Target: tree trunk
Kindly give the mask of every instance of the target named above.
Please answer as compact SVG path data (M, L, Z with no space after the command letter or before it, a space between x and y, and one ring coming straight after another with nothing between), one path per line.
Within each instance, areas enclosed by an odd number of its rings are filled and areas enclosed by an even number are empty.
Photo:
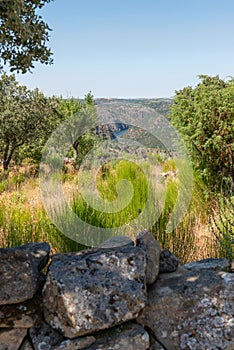
M8 143L5 147L3 158L3 170L6 171L7 171L11 160L14 152L15 150L16 149L12 147L10 150L10 146Z
M79 155L78 149L79 143L77 140L72 143L72 147L74 152L74 157L76 161L78 158L78 153Z

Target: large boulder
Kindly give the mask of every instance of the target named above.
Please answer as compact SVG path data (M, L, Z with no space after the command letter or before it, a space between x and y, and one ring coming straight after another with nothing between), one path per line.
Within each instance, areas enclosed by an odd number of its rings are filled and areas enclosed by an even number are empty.
M211 269L199 268L200 262L191 271L180 266L176 272L160 274L158 280L148 290L148 303L137 319L140 324L149 327L160 344L167 350L188 349L194 350L207 349L214 349L212 350L224 349L229 350L234 349L234 274L209 268Z
M109 328L135 318L144 307L146 302L146 285L145 281L146 261L146 257L144 251L137 247L126 246L114 249L93 249L86 251L75 253L70 253L54 256L48 270L47 279L43 290L44 310L45 319L53 328L57 329L67 337L72 338L95 332L104 329Z
M49 258L50 246L46 243L30 243L19 247L9 248L0 248L0 304L1 305L20 303L32 298L37 292L40 285L40 280L41 276L39 271L44 268L47 263Z

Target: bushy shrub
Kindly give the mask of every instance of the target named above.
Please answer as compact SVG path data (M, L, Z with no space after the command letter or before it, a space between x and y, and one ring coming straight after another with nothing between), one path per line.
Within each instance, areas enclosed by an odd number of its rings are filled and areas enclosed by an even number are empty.
M201 82L194 88L188 87L176 92L176 96L169 116L174 126L176 127L183 137L196 169L207 183L213 189L219 187L221 183L229 184L234 172L233 152L234 150L234 79L227 81L221 80L218 75L214 77L204 76L200 76Z

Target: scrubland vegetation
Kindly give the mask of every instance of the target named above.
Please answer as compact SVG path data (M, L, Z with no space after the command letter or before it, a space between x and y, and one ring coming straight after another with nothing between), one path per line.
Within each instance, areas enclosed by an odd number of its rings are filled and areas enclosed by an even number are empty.
M95 176L87 166L85 178L96 176L97 191L104 201L109 202L118 199L117 184L122 180L130 180L134 192L131 201L117 213L109 213L95 209L85 201L79 187L78 176L84 155L103 139L95 134L95 130L91 129L78 139L71 129L70 138L70 149L66 157L73 161L63 166L62 178L64 195L76 214L84 221L96 227L111 228L124 226L123 234L127 234L134 239L139 232L147 227L161 243L162 247L168 248L178 256L182 263L193 260L209 257L226 257L233 259L234 206L233 187L234 114L233 105L230 101L234 101L234 85L233 80L225 82L217 77L204 77L195 89L187 88L178 92L174 99L169 117L172 123L179 131L185 142L193 163L194 183L191 201L182 221L173 228L172 232L167 230L167 224L170 219L178 196L179 184L175 161L162 149L147 149L147 157L136 161L121 160L107 161ZM38 170L43 147L52 130L77 112L85 123L90 120L95 123L95 105L93 97L90 92L82 102L75 99L47 98L38 91L31 93L27 88L19 86L13 77L3 75L0 81L0 156L2 163L2 169L0 173L0 246L9 247L26 243L30 241L49 241L53 252L77 251L85 247L67 238L51 222L46 213L40 196ZM153 190L143 169L153 174L165 196L165 203L156 221L149 228L146 224L136 226L134 220L144 211L149 193ZM41 104L47 117L40 118ZM30 112L35 117L33 124L29 117ZM167 178L162 177L162 173L168 173Z
M92 168L86 167L86 177L96 177L97 190L105 202L115 201L118 197L116 185L127 178L131 183L133 190L132 200L117 213L109 213L95 209L84 200L77 178L85 155L106 137L99 127L98 135L94 126L96 121L96 108L92 94L88 93L83 102L74 98L66 99L55 97L47 97L37 89L32 91L24 86L20 86L13 75L9 76L3 73L4 66L8 65L10 70L24 73L33 68L35 62L52 64L52 53L48 46L50 28L37 11L52 0L26 1L17 0L13 3L9 1L2 2L0 9L0 70L2 74L0 80L0 159L2 168L0 172L0 247L10 247L33 241L49 241L53 252L63 252L83 249L83 246L69 239L60 232L48 218L40 196L38 171L43 149L47 140L56 128L64 122L68 128L65 135L70 147L65 157L72 162L64 165L62 174L63 190L66 198L75 213L83 220L94 226L104 228L125 226L125 233L134 239L138 231L147 227L161 243L162 247L171 249L183 262L208 257L227 257L233 260L234 204L233 182L234 168L233 156L234 148L234 78L224 81L218 77L200 76L201 81L195 88L187 87L177 92L170 109L171 101L163 99L119 101L123 106L132 102L139 108L143 105L154 109L159 113L166 114L178 131L185 143L193 165L194 186L190 203L182 221L169 230L167 225L172 215L178 196L180 185L174 160L165 149L160 149L160 142L156 141L156 149L148 149L147 156L137 161L107 161L99 170L98 174L92 173ZM159 189L165 198L165 202L156 220L148 225L146 221L141 225L135 226L135 220L144 212L149 194L154 190L143 170L147 169L159 183ZM125 136L142 142L146 147L154 141L139 129L129 128ZM74 114L78 115L78 128L69 127L70 119ZM78 138L77 129L84 125L89 127L82 136ZM50 160L53 167L60 166L59 160L55 158ZM161 173L168 173L167 178L162 178ZM150 210L155 211L157 207L150 206ZM63 144L64 140L60 138L59 143ZM99 104L107 101L100 99Z

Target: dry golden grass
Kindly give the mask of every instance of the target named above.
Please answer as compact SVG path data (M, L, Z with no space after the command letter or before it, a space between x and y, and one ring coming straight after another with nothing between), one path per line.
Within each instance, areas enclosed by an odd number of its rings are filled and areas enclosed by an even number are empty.
M61 235L49 221L43 208L43 202L40 193L39 178L27 177L25 181L17 186L13 186L0 194L0 246L5 247L26 243L29 241L48 241L52 249L52 253L56 253L60 251L68 251L74 249L74 244L70 242L67 238ZM189 236L187 246L183 238L186 233L186 226L183 232L179 232L177 228L178 240L181 239L181 246L179 249L183 262L199 260L210 257L219 257L219 251L215 242L215 238L211 230L208 218L207 216L198 214L194 223L188 229L188 233L193 239L189 242ZM68 182L63 183L63 190L65 199L69 202L78 192L77 182L74 173ZM132 231L132 238L135 239L137 233ZM170 247L176 246L175 242L171 242Z
M214 235L211 231L209 223L205 222L206 223L202 222L201 221L198 217L196 223L193 228L194 240L194 246L193 250L190 251L190 254L188 258L188 261L194 261L203 259L207 258L211 258L218 257L217 245L215 242Z

